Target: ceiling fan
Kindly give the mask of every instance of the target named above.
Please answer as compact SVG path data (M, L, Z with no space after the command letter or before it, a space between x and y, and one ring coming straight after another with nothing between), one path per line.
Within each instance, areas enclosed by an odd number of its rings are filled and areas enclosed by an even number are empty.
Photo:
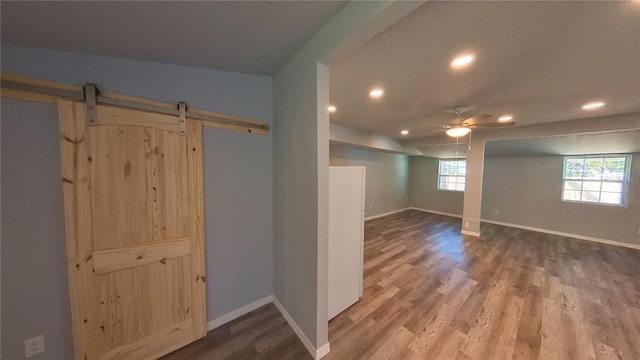
M454 125L442 125L446 132L447 135L458 138L466 135L470 133L472 129L481 128L485 128L506 127L515 125L515 121L510 120L506 121L487 121L494 116L493 115L487 114L481 114L464 119L461 118L462 113L466 110L466 106L459 106L452 109L457 115L459 123Z

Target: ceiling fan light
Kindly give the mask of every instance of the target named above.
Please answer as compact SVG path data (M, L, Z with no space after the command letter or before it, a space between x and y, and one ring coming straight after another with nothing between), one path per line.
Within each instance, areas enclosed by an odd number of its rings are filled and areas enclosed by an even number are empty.
M468 133L472 130L467 127L454 127L447 130L446 129L446 133L448 136L455 137L460 137L468 134Z
M605 102L600 101L596 101L594 102L588 103L582 106L582 109L587 110L592 110L597 109L606 105Z

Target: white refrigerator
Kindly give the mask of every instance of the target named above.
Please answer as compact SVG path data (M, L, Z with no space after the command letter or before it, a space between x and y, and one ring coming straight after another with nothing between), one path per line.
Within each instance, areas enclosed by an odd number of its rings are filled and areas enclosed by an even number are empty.
M329 202L328 287L328 310L329 320L355 303L362 296L363 284L364 221L366 166L331 166L329 174Z

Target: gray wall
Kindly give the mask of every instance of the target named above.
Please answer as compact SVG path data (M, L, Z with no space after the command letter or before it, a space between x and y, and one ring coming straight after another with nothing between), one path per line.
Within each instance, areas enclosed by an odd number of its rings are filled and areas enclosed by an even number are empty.
M2 226L1 230L2 316L2 359L24 359L23 340L41 334L45 335L46 355L38 358L61 359L71 359L73 355L71 337L64 239L64 225L59 147L55 106L48 104L36 104L14 100L1 99L1 162L2 166L1 195Z
M275 113L274 146L274 295L290 315L316 349L327 341L317 342L319 321L317 321L318 293L318 228L318 173L319 169L318 158L317 73L316 62L308 60L301 64L291 64L278 72L274 78L274 109Z
M483 192L482 219L497 221L617 241L640 244L640 237L638 233L640 226L640 153L632 154L632 178L636 180L630 184L628 203L627 207L565 202L561 201L563 156L549 156L490 158L485 158L485 167ZM499 215L494 214L497 209Z
M632 154L631 182L627 207L561 202L563 156L489 157L484 159L484 166L482 200L482 219L507 223L585 236L634 244L640 244L640 160L640 153ZM462 215L463 193L443 191L437 190L438 159L419 157L411 157L409 174L410 204L414 207L454 214Z
M419 6L421 2L376 1L372 2L351 2L312 37L274 76L274 223L274 294L299 327L308 340L307 346L311 352L320 350L320 357L328 347L328 292L327 288L328 266L328 198L329 146L329 69L322 64L330 64L331 60L347 54Z
M208 319L214 319L251 302L272 294L273 290L273 248L272 235L273 231L272 208L272 165L271 152L265 149L271 147L271 137L206 128L204 134L205 221L207 264L209 278L208 299Z
M334 145L330 145L330 166L366 166L365 207L365 218L409 207L408 178L409 160L408 156L358 149Z
M208 284L208 321L273 293L273 230L272 135L260 136L208 128L204 132L204 148L206 240ZM272 77L257 76L113 58L25 48L2 45L2 71L27 76L77 85L92 81L107 91L170 102L186 101L190 106L270 122L272 118ZM4 130L5 121L15 122L17 126L30 126L31 108L37 106L30 104L2 109L2 214L4 222L2 230L2 358L11 359L10 354L23 353L21 339L42 333L54 327L61 335L46 337L47 352L39 358L60 359L52 353L57 347L71 354L70 334L63 323L69 319L63 242L56 243L49 255L62 251L62 255L46 261L33 261L22 253L41 249L44 239L38 235L16 233L23 225L6 234L10 230L9 219L16 214L38 212L41 218L52 223L62 218L61 196L56 199L59 212L39 203L17 204L15 199L4 194L29 192L32 186L30 178L5 182L5 176L17 176L7 170L5 159L9 155L19 164L31 164L22 153L5 151L5 137L26 146L37 148L40 144L23 128L21 132ZM42 308L43 315L31 307L32 289L51 288L66 296ZM40 130L57 142L57 123L55 110L39 113L49 125ZM51 167L59 167L59 151L38 151L39 160ZM59 173L44 175L42 181L59 182ZM30 265L26 270L16 267L26 262ZM21 343L9 342L12 336ZM6 314L23 314L15 318ZM19 326L23 333L16 332ZM38 201L47 200L39 196Z
M410 205L412 207L462 216L464 192L438 190L437 186L438 180L438 174L439 160L434 158L429 158L417 156L412 156L409 161L409 183Z

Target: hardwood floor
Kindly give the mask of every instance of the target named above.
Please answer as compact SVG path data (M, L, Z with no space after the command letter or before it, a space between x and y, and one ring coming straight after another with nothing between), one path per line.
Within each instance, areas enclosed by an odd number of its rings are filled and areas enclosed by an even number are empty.
M281 314L273 304L268 304L233 321L209 332L206 337L195 342L162 358L164 360L211 360L254 359L258 360L277 359L290 360L305 359L313 359Z
M411 210L367 222L365 238L364 293L362 299L328 323L331 351L326 360L363 359L445 359L449 360L546 359L611 359L640 360L640 251L494 225L483 225L481 239L460 235L460 219ZM309 355L273 305L269 305L209 333L208 337L171 355L166 359L311 359Z

